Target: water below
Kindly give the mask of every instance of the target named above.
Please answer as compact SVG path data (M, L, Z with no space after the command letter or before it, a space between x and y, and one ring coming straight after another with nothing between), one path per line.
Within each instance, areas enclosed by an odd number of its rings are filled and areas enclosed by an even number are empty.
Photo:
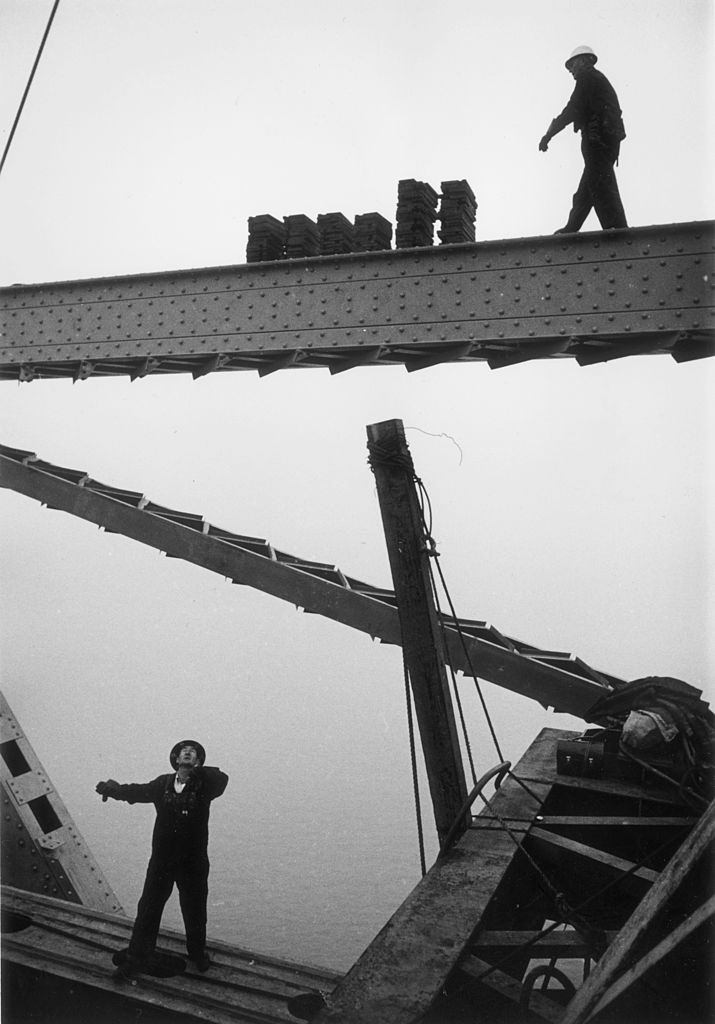
M206 746L208 762L229 773L229 787L211 806L208 935L250 951L339 971L347 971L418 883L421 876L400 651L338 630L334 624L271 606L265 645L255 625L248 640L236 628L236 614L217 625L220 607L208 604L212 634L164 629L160 621L144 637L136 626L143 643L93 645L91 657L78 657L71 631L64 649L47 660L41 647L24 650L17 669L33 680L33 687L5 686L5 696L66 807L129 917L134 918L150 853L154 806L99 799L96 781L145 782L169 770L168 753L179 738L194 737ZM516 761L543 725L559 726L558 718L502 690L491 699L498 734L504 737L505 756ZM461 682L478 775L499 761L481 716L472 681ZM431 802L420 756L420 785L427 865L433 863L438 849ZM183 931L176 892L165 908L163 925ZM232 635L239 658L227 656L225 635ZM62 671L61 694L52 671L59 660ZM162 678L147 676L147 665L160 665ZM272 659L281 671L265 672Z
M233 785L213 804L210 825L209 936L256 952L341 971L347 970L420 879L419 854L411 791L402 792L401 780L382 780L379 796L371 779L364 788L351 779L349 799L345 799L341 779L334 777L317 782L302 800L255 801L254 794ZM149 855L154 807L111 802L98 806L90 799L77 815L86 839L130 918L134 916ZM177 894L175 890L164 912L163 925L183 931ZM428 860L436 855L436 839L431 828L427 837Z

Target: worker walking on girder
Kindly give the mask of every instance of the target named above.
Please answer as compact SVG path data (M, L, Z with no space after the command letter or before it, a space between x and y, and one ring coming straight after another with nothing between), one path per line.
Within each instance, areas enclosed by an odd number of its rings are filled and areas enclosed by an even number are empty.
M598 58L588 46L576 47L564 65L574 77L576 84L568 103L560 115L554 118L539 144L540 151L546 152L551 139L569 124L573 124L575 132L581 131L581 149L584 161L584 169L566 225L555 234L578 232L593 208L603 229L628 227L616 180L614 166L618 159L620 145L626 135L616 92L609 81L595 66Z
M229 777L217 768L204 766L206 754L202 745L195 740L182 740L171 749L169 759L174 771L143 784L120 784L113 780L97 783L96 790L105 800L109 797L131 803L153 803L156 809L151 855L126 958L119 965L116 977L129 979L146 965L154 953L163 910L176 883L185 927L188 957L200 971L205 972L211 964L205 948L209 865L208 853L208 821L211 801L224 793Z

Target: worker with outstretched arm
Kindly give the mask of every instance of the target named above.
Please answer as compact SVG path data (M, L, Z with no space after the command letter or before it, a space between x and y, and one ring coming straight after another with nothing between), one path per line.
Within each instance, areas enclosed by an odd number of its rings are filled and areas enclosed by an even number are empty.
M223 794L229 777L217 768L204 765L206 754L203 746L195 740L182 740L172 748L169 758L173 771L144 784L120 784L112 779L97 784L96 790L105 800L109 797L131 803L153 803L156 810L151 855L126 958L119 966L116 975L118 979L130 979L144 967L154 951L164 908L173 888L177 884L185 932L188 957L200 972L205 972L210 967L210 959L206 951L206 927L209 865L208 852L208 824L211 801Z
M579 231L591 210L594 208L603 229L628 227L620 195L614 169L625 134L618 98L613 87L605 76L595 68L598 57L588 46L580 46L575 49L564 64L576 82L571 98L561 114L554 118L539 144L540 151L546 152L551 139L569 124L573 124L575 132L581 131L581 149L584 162L584 169L566 225L554 233L559 234Z

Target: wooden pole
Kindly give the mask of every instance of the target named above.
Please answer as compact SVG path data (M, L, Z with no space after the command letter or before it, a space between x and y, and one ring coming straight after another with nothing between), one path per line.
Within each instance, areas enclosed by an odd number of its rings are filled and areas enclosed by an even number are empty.
M443 641L431 588L425 532L414 480L414 469L401 420L391 420L367 426L370 461L375 477L402 634L402 644L408 670L425 760L438 835L442 842L458 815L467 795L466 785L445 664Z

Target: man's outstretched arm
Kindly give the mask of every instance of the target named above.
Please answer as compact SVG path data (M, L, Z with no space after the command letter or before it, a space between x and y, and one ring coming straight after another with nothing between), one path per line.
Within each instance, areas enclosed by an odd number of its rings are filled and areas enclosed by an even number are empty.
M150 803L155 801L156 795L156 785L158 780L143 784L121 784L112 779L98 783L95 791L102 796L103 802L110 798L131 803L142 802Z

